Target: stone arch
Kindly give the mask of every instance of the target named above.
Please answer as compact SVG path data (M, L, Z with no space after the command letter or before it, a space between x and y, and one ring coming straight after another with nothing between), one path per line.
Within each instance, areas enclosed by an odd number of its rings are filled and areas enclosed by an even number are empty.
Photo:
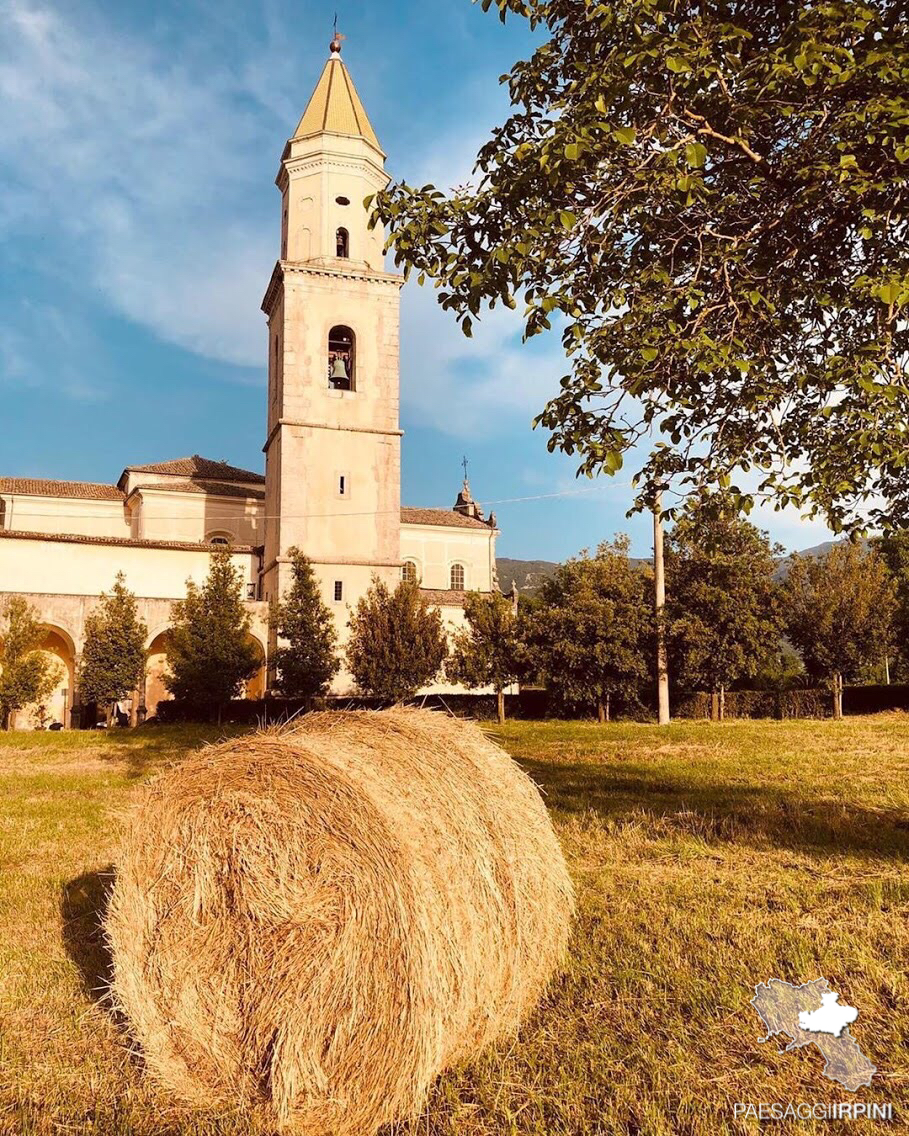
M166 650L170 629L169 624L159 628L149 638L146 648L146 659L144 689L144 705L146 715L150 717L154 715L160 702L170 697L163 680L168 671Z
M41 728L58 723L66 728L71 727L77 671L75 640L71 633L61 626L42 621L43 638L38 649L57 668L58 680L53 691L42 703L26 707L16 713L14 724L18 728Z
M146 668L144 700L147 715L150 717L154 715L160 702L171 697L164 683L164 676L168 673L167 658L167 646L171 629L168 624L157 628L149 637L146 648ZM249 699L264 698L267 686L266 649L260 638L250 632L247 637L256 649L260 662L259 670L246 684L245 697Z

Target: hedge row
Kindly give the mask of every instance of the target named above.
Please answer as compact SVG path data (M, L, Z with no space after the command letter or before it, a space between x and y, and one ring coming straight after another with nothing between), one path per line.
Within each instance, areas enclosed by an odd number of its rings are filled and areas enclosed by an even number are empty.
M297 700L270 698L259 700L237 700L220 707L215 704L197 704L176 700L167 700L158 704L155 720L162 723L177 723L199 721L254 725L284 722L308 709L380 709L388 704L380 700L362 697L322 698L308 703ZM484 720L494 720L497 716L497 703L495 695L460 693L441 695L429 695L415 700L415 705L447 710L458 715ZM548 698L546 691L531 689L516 695L506 694L506 716L516 718L543 718L547 716Z
M283 722L310 708L358 709L379 709L385 704L375 699L351 697L321 699L312 704L283 699L237 700L221 706L172 700L160 702L155 720L162 723L201 721L256 725ZM800 719L830 717L832 712L832 695L827 689L796 689L785 691L728 691L725 696L725 717L731 719ZM843 707L845 715L858 715L893 710L909 710L909 685L847 687L844 692ZM581 708L570 713L553 702L545 689L526 689L515 695L506 695L506 714L509 718L542 719L549 716L590 718L594 711ZM495 720L497 711L495 695L461 693L441 695L431 695L415 700L416 704L482 720ZM672 707L673 717L685 719L711 718L711 694L701 692L679 697ZM647 717L636 708L616 706L618 717Z

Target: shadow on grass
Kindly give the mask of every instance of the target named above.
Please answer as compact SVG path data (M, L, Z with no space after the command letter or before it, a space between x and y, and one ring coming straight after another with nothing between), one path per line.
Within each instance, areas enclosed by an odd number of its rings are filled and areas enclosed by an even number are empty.
M543 792L548 807L568 815L591 811L615 823L645 814L653 820L655 838L677 835L697 836L705 840L760 846L770 845L820 855L841 853L909 860L909 818L902 810L874 809L835 800L825 800L767 787L717 783L700 784L643 766L584 763L555 763L518 756L518 761Z
M102 930L115 877L113 865L109 865L99 871L86 873L62 886L60 905L63 946L79 970L84 991L93 1001L107 1003L113 970L112 958Z
M125 764L127 779L134 780L161 769L208 743L218 742L249 731L249 729L230 725L219 727L215 725L147 725L136 729L104 731L105 760Z

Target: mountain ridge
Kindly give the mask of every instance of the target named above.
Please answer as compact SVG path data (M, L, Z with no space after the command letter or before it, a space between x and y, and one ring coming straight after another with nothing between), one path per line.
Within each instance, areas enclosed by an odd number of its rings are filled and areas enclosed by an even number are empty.
M499 557L496 562L500 589L506 593L510 592L513 581L517 584L519 591L533 594L538 590L544 580L553 574L559 563L545 560L528 560L504 557ZM785 576L785 563L794 555L817 559L826 555L836 542L829 540L808 548L791 553L787 553L779 558L779 573ZM650 563L650 558L631 557L632 562L641 564Z

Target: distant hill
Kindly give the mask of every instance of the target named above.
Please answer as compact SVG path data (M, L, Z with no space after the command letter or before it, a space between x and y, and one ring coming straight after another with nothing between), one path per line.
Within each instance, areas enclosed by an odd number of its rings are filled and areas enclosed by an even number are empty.
M516 582L520 591L532 593L538 589L543 580L551 576L559 564L542 560L522 560L506 558L496 558L499 585L502 591L506 593L511 589L512 581Z
M543 580L552 575L558 564L554 562L539 560L523 560L508 558L497 558L497 565L499 584L502 591L507 593L511 589L512 580L516 581L520 591L532 594L536 592ZM835 542L831 540L799 551L798 555L815 559L825 556L833 546ZM788 569L788 556L780 559L777 570L777 578L784 578ZM632 562L638 564L650 564L650 559L632 558Z

